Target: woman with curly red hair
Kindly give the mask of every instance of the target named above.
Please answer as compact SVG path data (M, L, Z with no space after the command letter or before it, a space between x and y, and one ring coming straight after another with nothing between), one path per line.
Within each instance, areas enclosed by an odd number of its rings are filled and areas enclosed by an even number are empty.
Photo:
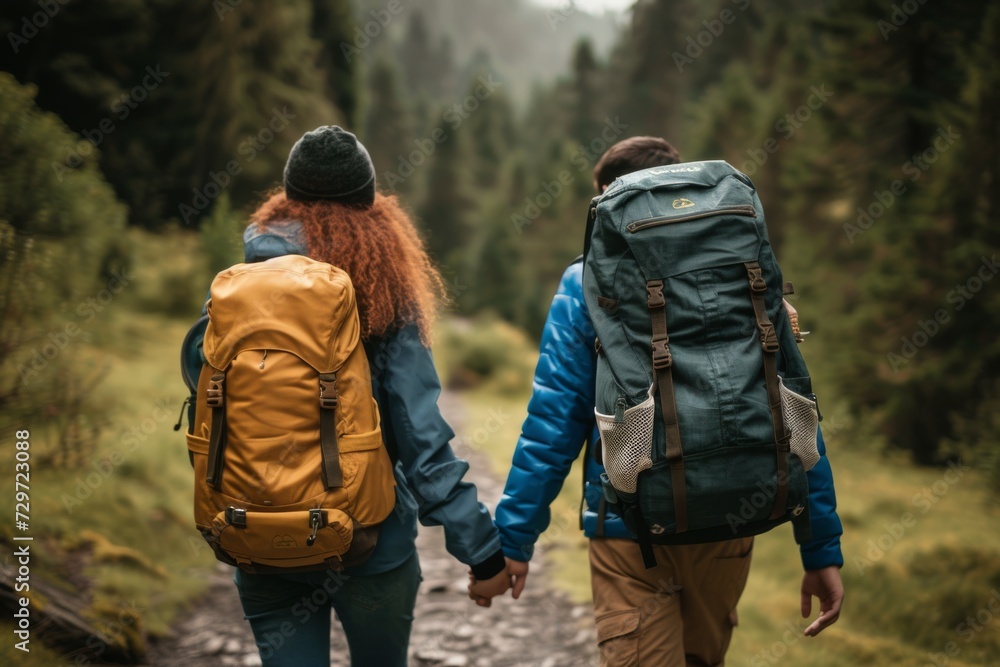
M376 193L374 167L367 152L352 133L329 125L305 134L292 148L284 174L284 187L269 196L253 215L244 236L245 260L252 263L287 254L302 254L345 270L354 284L362 336L371 369L373 390L382 418L382 436L396 466L396 506L384 524L374 554L361 565L338 572L251 574L237 570L234 578L265 667L285 666L308 667L329 664L331 607L336 612L347 636L353 665L404 666L420 575L415 545L416 523L444 526L448 551L471 568L479 596L486 598L505 592L510 584L497 532L487 509L478 501L475 486L461 480L469 465L454 456L449 444L454 434L436 407L440 384L429 349L431 324L443 295L443 283L410 219L395 198Z

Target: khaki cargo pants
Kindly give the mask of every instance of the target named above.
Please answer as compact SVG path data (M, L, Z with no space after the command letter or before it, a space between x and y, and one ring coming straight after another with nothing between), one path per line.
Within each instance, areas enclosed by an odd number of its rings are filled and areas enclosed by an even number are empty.
M662 667L721 666L737 619L736 606L746 584L750 566L753 537L709 544L670 546L654 545L657 567L647 570L644 566L638 545L631 540L602 538L590 539L590 561L596 624L601 667L632 667L636 665Z

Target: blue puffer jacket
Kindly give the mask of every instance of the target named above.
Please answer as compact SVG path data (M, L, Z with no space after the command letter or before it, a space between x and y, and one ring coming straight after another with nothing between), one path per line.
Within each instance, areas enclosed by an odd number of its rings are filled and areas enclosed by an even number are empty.
M587 537L629 537L623 521L611 511L606 511L603 525L599 526L598 510L601 497L600 478L603 468L593 458L593 443L598 442L593 412L596 365L595 335L583 297L582 262L577 261L565 271L549 311L542 337L528 413L513 458L512 466L496 516L505 555L516 560L530 560L538 537L548 528L551 518L549 507L558 494L572 466L586 444L584 506L580 522ZM813 539L800 547L804 569L817 569L831 565L842 566L843 559L840 547L841 523L837 514L833 478L821 432L818 441L821 459L807 474L810 490L810 513Z

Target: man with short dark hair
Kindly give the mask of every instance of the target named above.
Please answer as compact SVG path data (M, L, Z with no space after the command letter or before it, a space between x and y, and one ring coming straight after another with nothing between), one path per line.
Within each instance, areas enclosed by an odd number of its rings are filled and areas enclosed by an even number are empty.
M535 541L550 523L550 506L585 443L585 505L580 522L590 541L590 566L601 665L722 665L737 618L736 606L748 577L753 537L697 545L655 546L657 567L646 570L638 548L620 519L605 503L600 484L601 465L595 461L593 449L597 439L594 414L595 370L596 366L595 333L585 304L582 283L582 262L578 259L566 270L553 301L543 333L533 392L503 496L495 514L516 599L524 588ZM804 632L812 637L838 619L843 593L839 570L843 563L840 547L841 524L837 515L832 476L821 435L818 443L821 459L808 474L813 539L800 547L805 573L801 588L803 617L810 615L812 595L820 597L822 614ZM662 138L645 136L628 138L610 147L594 168L595 188L601 193L617 178L637 170L680 163L678 151Z
M594 186L600 194L616 179L627 174L652 167L673 165L681 162L680 156L675 147L661 137L643 136L636 136L621 141L611 146L602 156L594 168Z

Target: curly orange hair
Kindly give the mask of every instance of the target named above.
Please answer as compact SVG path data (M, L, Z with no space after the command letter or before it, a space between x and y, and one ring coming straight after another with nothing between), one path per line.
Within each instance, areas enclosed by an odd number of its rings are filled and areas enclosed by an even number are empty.
M362 339L383 335L412 323L417 325L424 343L429 344L431 327L435 314L445 298L444 284L412 222L395 197L377 194L372 208L364 208L327 201L304 202L288 199L282 189L270 194L249 220L265 229L272 222L295 220L301 224L311 258L336 265L349 275L355 287Z

